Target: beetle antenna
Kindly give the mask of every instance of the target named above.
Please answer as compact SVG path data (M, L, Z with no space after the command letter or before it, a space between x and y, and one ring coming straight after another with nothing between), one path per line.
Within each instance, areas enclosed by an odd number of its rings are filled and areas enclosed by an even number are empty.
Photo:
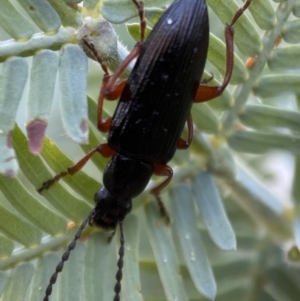
M123 261L124 255L124 251L125 241L123 225L123 221L119 221L120 235L120 246L118 254L119 254L119 259L117 264L118 268L118 270L115 277L117 281L114 289L115 293L115 296L113 301L119 301L120 299L121 286L121 282L123 274L122 275L122 270L124 263L124 259Z
M43 301L49 301L49 296L51 295L53 286L56 282L58 274L59 273L63 270L64 264L69 258L70 252L75 248L77 240L79 239L81 235L83 230L86 226L93 218L95 214L95 209L93 209L82 223L74 236L73 240L71 242L68 246L67 250L64 253L61 258L61 260L57 266L56 267L55 271L52 275L49 281L49 283L46 289L45 294Z

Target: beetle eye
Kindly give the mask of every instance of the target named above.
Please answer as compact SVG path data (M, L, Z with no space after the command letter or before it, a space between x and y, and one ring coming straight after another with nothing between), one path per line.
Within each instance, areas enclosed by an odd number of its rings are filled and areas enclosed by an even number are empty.
M104 187L101 188L101 189L96 192L94 196L94 200L96 204L101 201L103 200L107 200L110 194L108 190Z

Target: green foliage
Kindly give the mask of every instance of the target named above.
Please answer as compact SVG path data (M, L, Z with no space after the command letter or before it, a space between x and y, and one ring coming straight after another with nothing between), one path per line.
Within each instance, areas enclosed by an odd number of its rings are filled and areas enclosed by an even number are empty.
M215 299L219 301L239 300L252 301L298 301L300 294L300 274L297 265L300 259L300 167L299 146L300 28L300 0L275 1L254 0L249 9L235 26L235 65L230 87L219 97L207 103L195 105L192 111L195 127L194 139L189 151L178 151L171 163L174 170L174 178L162 196L171 217L171 224L167 226L149 192L159 179L155 179L142 195L134 201L134 210L125 221L125 261L122 285L122 300L174 301ZM101 57L113 71L127 53L108 23L93 20L83 21L84 16L98 16L99 1L86 0L78 7L75 1L50 0L26 0L10 2L1 0L0 21L2 42L0 42L0 173L17 177L0 176L0 300L42 300L45 289L59 259L80 224L93 207L93 196L100 186L101 176L107 161L96 154L89 166L72 177L68 176L40 195L34 190L53 175L64 170L79 158L77 154L86 153L105 138L96 129L96 102L90 96L86 106L86 58L79 46L86 35L92 40ZM89 237L87 241L79 241L58 279L50 300L112 300L118 248L118 234L109 245L107 233L88 227L85 231L82 239ZM35 155L42 140L31 139L28 125L29 148L22 124L14 126L17 110L27 77L30 77L29 97L24 96L28 111L27 123L41 121L47 126L54 92L54 82L58 71L61 99L61 114L65 130L74 141L84 141L88 134L89 144L78 149L77 143L68 140L69 150L62 144L45 137L40 155ZM239 4L232 0L207 0L210 10L211 41L205 78L213 71L214 77L209 84L220 84L225 68L224 23L229 23ZM108 21L122 23L136 16L136 11L130 0L102 0L102 14ZM146 9L149 31L161 14L163 5L167 5L170 1L146 0ZM102 75L96 69L90 71L88 79L89 94L99 93ZM133 38L138 38L137 24L132 23L126 27ZM109 104L105 108L105 115L112 115L113 107ZM255 64L247 66L243 63L251 55ZM283 186L287 172L290 186ZM32 64L28 64L28 57L33 57Z

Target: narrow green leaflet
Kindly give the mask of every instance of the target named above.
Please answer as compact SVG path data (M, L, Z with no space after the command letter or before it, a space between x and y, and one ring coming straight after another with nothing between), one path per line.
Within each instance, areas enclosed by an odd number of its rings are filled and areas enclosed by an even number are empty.
M58 14L46 0L18 0L18 2L23 8L30 17L40 29L44 32L48 34L52 34L56 33L61 25L60 19Z
M54 236L64 233L67 227L67 223L65 219L55 213L37 200L33 195L29 193L18 179L14 178L13 179L6 177L0 175L0 183L1 191L18 212L22 215L29 221L34 224L38 228Z
M130 23L126 24L126 27L128 31L132 38L136 41L140 41L140 24L138 23ZM147 26L145 32L145 39L147 39L147 38L151 32L151 28Z
M170 233L169 229L165 226L165 221L158 213L157 205L156 207L153 201L150 204L146 206L145 211L147 219L147 231L150 241L151 245L156 261L157 266L164 290L168 301L180 300L181 301L186 301L188 300L183 284L181 274L179 270L179 265L175 251L175 249Z
M267 229L270 236L280 240L292 236L291 225L284 220L284 215L285 205L264 186L259 179L255 179L250 173L240 166L237 166L236 175L235 179L223 179L223 180L233 193L233 196L235 200L247 213L250 216L254 219L257 224L263 226L263 228Z
M8 273L6 272L0 271L0 294L2 297L3 291L8 281Z
M68 26L76 28L82 24L82 15L75 9L68 5L63 1L51 0L47 0L54 9L59 15L61 22L64 27L68 27Z
M114 23L122 23L132 18L137 16L137 11L131 0L104 0L103 2L102 13L103 17L108 21ZM171 0L145 0L145 6L157 7L161 7L172 2Z
M106 283L106 279L111 275L111 282L115 281L113 275L115 271L109 271L109 264L111 256L114 250L115 244L114 242L108 243L108 238L107 234L102 231L96 233L89 237L85 243L86 249L85 257L83 265L84 280L83 287L83 300L105 300Z
M13 252L14 248L14 244L13 241L4 236L0 235L0 260L5 258L9 256ZM0 281L1 284L1 279ZM0 290L1 292L1 288ZM1 275L0 277L1 278Z
M21 219L16 215L7 210L0 205L0 231L4 234L9 238L18 242L26 247L31 248L39 244L41 240L42 236L42 232L33 225L26 222Z
M33 301L39 301L43 299L45 292L47 285L48 287L49 280L54 271L54 270L60 259L58 255L55 253L51 252L42 257L40 257L35 268L35 272L32 279L32 283L30 293L30 300ZM56 290L54 286L54 291Z
M206 132L213 133L218 133L220 130L222 125L216 114L211 108L208 104L204 103L202 104L196 104L193 108L193 114L194 116L193 121L197 128L198 128Z
M32 278L34 272L34 268L32 264L30 263L24 263L24 264L17 266L10 274L8 282L4 290L1 301L23 300L26 294Z
M300 21L299 19L295 19L297 20L288 21L283 28L282 36L284 41L285 41L292 44L299 43L300 41L299 30L300 32Z
M59 76L59 82L61 98L60 97L61 116L64 127L69 136L75 141L79 143L87 143L88 133L87 108L86 94L87 82L87 57L83 50L78 45L68 44L61 48L60 53Z
M260 28L264 30L268 30L272 29L275 25L277 21L277 18L274 10L270 0L256 0L254 1L253 1L249 8L249 10L254 18L256 23Z
M11 134L8 134L8 136L0 134L0 173L6 176L13 177L16 175L19 168L19 166L16 158L15 155L14 149L11 148L10 139L11 141Z
M269 133L258 131L234 131L229 138L228 142L230 147L237 151L242 152L256 154L262 154L275 149L287 150L295 154L300 154L300 137L296 136L277 133Z
M145 14L147 21L155 25L162 15L164 11L164 9L159 8L155 7L151 7L149 8L145 8Z
M280 127L289 129L294 131L298 131L300 127L300 112L296 111L279 108L273 106L261 105L252 105L250 104L245 106L245 109L240 112L239 117L243 124L252 128L257 129L280 128Z
M241 168L237 168L236 177L236 181L240 183L241 185L246 186L248 191L254 196L254 200L256 200L258 207L261 200L262 202L261 206L266 205L270 209L276 214L280 215L283 214L285 206L275 196L268 191L265 186L261 186L259 182L254 178L245 172L245 170ZM265 210L263 208L259 208L257 211L263 212ZM256 206L253 202L252 205L249 203L253 208ZM244 193L241 193L241 197L242 195ZM246 194L245 197L246 199Z
M11 131L13 130L17 111L27 79L28 73L28 63L25 58L14 57L5 61L0 67L0 144L1 142L0 150L1 159L0 160L0 173L4 174L11 177L16 176L18 168L18 164L16 160L12 142Z
M44 135L48 122L51 111L51 108L53 100L56 78L59 62L59 57L57 52L45 49L40 51L34 56L33 55L30 73L30 83L28 96L26 126L30 149L33 154L38 154L42 147L42 143Z
M222 249L227 250L236 250L236 241L234 232L227 217L225 210L218 192L217 188L211 175L207 172L204 171L197 174L194 178L192 186L197 203L202 215L203 220L210 235L215 244Z
M0 98L0 110L1 134L7 134L12 130L14 126L17 109L21 100L22 95L25 85L27 81L28 73L28 62L23 58L18 57L14 57L7 60L1 65Z
M0 27L7 32L10 36L16 40L20 41L24 41L29 39L33 34L35 31L34 26L21 14L17 11L15 7L11 4L9 0L1 0L0 21ZM12 20L18 20L18 22L9 22Z
M270 75L266 75L259 78L256 82L253 87L253 92L258 96L264 98L273 97L277 97L281 95L295 93L300 94L300 84L299 86L300 78L300 74L272 74Z
M197 222L195 213L193 196L191 190L185 185L181 184L176 186L171 193L172 217L174 225L174 232L177 236L183 253L184 259L194 283L198 290L204 294L208 299L213 300L215 299L217 291L216 283L213 274L208 258L197 227L196 228Z
M271 53L268 58L268 65L271 71L272 70L296 70L300 68L299 56L300 50L300 45L289 45L291 46L282 47L274 49Z
M57 282L57 301L82 301L83 297L83 277L82 268L84 264L85 247L83 243L77 242L75 251L71 252L69 260L65 263L63 272L59 274ZM53 266L53 272L56 270Z
M122 300L131 301L142 301L143 299L141 291L142 291L140 280L139 265L139 226L137 218L132 214L126 218L124 222L125 242L125 255L123 272L122 295Z

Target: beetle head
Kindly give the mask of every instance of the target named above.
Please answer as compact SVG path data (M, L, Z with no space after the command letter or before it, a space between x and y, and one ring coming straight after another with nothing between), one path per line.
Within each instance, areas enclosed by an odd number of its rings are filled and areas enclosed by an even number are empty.
M125 199L121 199L108 191L104 186L95 194L94 199L96 203L95 214L90 223L104 229L111 230L115 229L119 221L124 220L125 216L131 211L132 207L132 200L129 198Z

